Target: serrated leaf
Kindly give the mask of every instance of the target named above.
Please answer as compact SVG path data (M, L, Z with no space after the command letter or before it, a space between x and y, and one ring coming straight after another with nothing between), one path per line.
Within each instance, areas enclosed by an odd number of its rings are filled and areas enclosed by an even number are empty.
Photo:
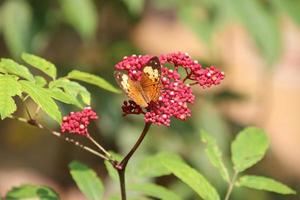
M269 63L270 68L274 62L278 59L281 52L281 39L279 27L276 20L267 10L259 0L230 0L230 2L227 2L228 6L231 6L232 12L241 23L248 31L255 40L259 48L263 55Z
M26 79L32 81L34 81L34 77L33 76L28 69L24 66L19 64L13 60L11 59L2 58L0 62L0 68L3 68L7 73L14 74L18 76Z
M7 46L10 51L15 57L19 57L22 52L30 50L31 34L32 18L32 12L30 6L27 1L12 0L3 2L1 20L4 39Z
M51 97L53 97L55 99L64 103L74 105L80 108L82 108L82 106L76 98L75 98L71 95L67 93L66 93L60 89L58 88L51 88L53 89L49 89L48 91Z
M76 70L72 70L67 76L67 78L72 79L73 79L85 82L91 84L95 85L103 89L116 93L120 93L120 90L119 90L113 86L104 79L100 77L89 73L83 72Z
M9 75L2 75L4 76L0 76L0 113L1 119L3 119L9 116L14 112L16 111L16 105L12 97L16 95L20 95L21 93L21 86L18 82L16 77Z
M86 105L90 105L90 99L91 101L90 93L86 90L87 89L78 83L64 78L60 78L62 79L58 79L49 83L49 87L52 88L61 88L67 93L71 95L75 98L79 98L77 97L80 96L82 100Z
M94 171L85 165L81 163L74 161L69 164L69 166L70 172L74 180L82 193L90 200L98 200L102 199L104 188L102 183L100 179Z
M220 198L215 188L206 180L204 176L193 168L191 167L182 160L179 159L165 158L161 160L162 164L168 169L178 178L185 183L196 192L199 196L205 200L219 200Z
M28 64L40 70L49 76L53 79L57 78L56 77L56 68L54 64L42 58L35 55L30 54L26 53L23 53L22 55L22 59Z
M161 164L161 162L160 162L164 155L161 153L156 155L147 157L142 160L139 164L137 168L137 174L142 177L157 177L171 174L171 171Z
M234 167L237 172L241 172L252 166L262 159L264 156L267 150L269 145L267 137L264 131L261 129L253 127L248 127L243 130L238 134L233 142L232 141L231 147L232 159L234 166Z
M285 185L277 181L266 177L259 176L255 176L245 175L247 176L242 176L239 180L239 186L242 186L254 189L263 190L283 194L296 194L296 192L292 189Z
M38 86L43 87L44 87L47 83L46 79L40 76L34 76L35 82Z
M26 81L18 81L21 83L22 87L22 91L23 91L29 95L34 102L40 106L42 110L59 123L61 123L61 114L58 107L54 101L49 94L48 90L37 85L32 82Z
M216 141L213 137L209 135L206 131L202 130L201 133L201 138L202 142L206 143L206 146L205 151L209 159L213 166L217 168L223 179L228 182L230 181L228 171L225 165L222 160L222 153L218 146L217 147Z
M59 0L63 12L67 22L73 26L79 33L83 39L91 39L95 34L97 26L98 17L97 15L97 11L93 1L91 0Z
M58 200L60 199L58 195L55 191L48 187L43 186L27 185L23 185L21 186L12 188L6 195L6 200L17 200L17 199L21 200L30 199L49 200Z
M128 189L140 192L141 192L145 195L157 198L163 200L181 200L181 198L175 193L161 186L154 184L149 183L147 184L138 184L130 185Z

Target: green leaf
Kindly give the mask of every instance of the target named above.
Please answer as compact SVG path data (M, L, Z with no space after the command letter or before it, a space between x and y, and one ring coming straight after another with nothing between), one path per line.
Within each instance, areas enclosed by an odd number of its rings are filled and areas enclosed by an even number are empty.
M296 192L292 189L285 185L277 181L266 177L258 176L251 176L247 175L242 177L239 179L239 186L242 186L254 189L263 190L283 194L296 194Z
M71 95L67 93L66 93L60 89L58 88L53 88L48 90L50 95L55 99L64 103L74 105L80 108L82 108L82 106L78 100Z
M158 154L144 158L139 164L137 168L137 172L139 176L144 177L157 177L171 174L171 171L161 164L160 160L164 158L162 157L167 156L160 153Z
M31 36L32 18L32 12L30 6L27 1L11 0L9 1L5 1L2 8L1 19L4 39L9 50L15 57L19 57L22 52L30 50Z
M46 79L40 76L34 76L35 82L38 86L43 87L44 87L47 83Z
M59 78L61 79L58 79L49 83L49 87L52 88L60 88L64 90L67 94L69 94L75 98L79 98L77 97L80 96L82 100L86 105L90 105L91 98L90 95L90 93L86 90L87 89L78 83L64 78Z
M253 127L248 127L241 131L234 140L231 145L232 159L234 166L234 167L237 172L241 172L252 166L262 159L264 156L269 145L267 137L264 131L261 129Z
M42 58L35 55L30 54L26 53L23 53L22 55L22 59L27 63L36 68L40 70L49 76L53 79L57 78L56 77L56 68L54 64Z
M145 2L145 0L124 0L124 2L127 6L130 12L136 15L139 15L143 10Z
M15 200L20 199L18 200L25 199L30 199L49 200L58 200L60 199L58 195L55 191L48 187L43 186L27 185L23 185L19 187L15 187L6 194L6 200Z
M174 159L171 157L167 158L167 157L161 160L161 161L164 166L168 169L178 178L185 183L195 191L199 196L205 200L219 200L220 198L215 188L206 180L204 176L184 162L183 160L179 159Z
M59 0L61 7L67 22L73 26L80 34L83 39L90 39L94 36L96 31L98 18L97 13L97 11L93 1L91 0Z
M102 199L103 194L103 190L104 190L102 182L94 171L85 165L81 163L74 161L69 164L69 166L70 172L74 180L82 193L84 193L86 197L90 200L98 200Z
M31 81L34 81L34 77L33 76L28 69L24 66L19 64L13 60L4 58L2 58L0 62L0 68L4 69L7 73L14 74L21 77Z
M206 145L205 151L209 159L213 166L217 168L223 179L228 182L230 181L228 171L225 165L222 160L222 153L218 146L217 145L216 140L205 131L203 129L201 132L201 138L202 142L206 143L207 147Z
M22 91L23 91L29 95L35 103L39 105L44 112L48 114L48 115L59 123L61 123L61 114L58 107L54 101L49 94L49 92L48 90L37 85L32 82L26 81L18 81L21 83L22 87Z
M149 183L147 184L137 184L131 185L130 184L129 189L132 190L140 192L143 192L143 194L163 200L180 200L181 198L175 193L161 186L154 184Z
M76 70L72 70L67 76L68 77L66 78L73 79L85 82L91 84L95 85L106 90L117 93L120 93L120 90L119 90L113 86L105 80L104 79L100 77L89 73L83 72Z
M280 10L283 11L293 20L299 25L300 25L300 15L299 11L300 3L298 0L290 0L286 1L282 0L273 0L269 2L274 5Z
M0 113L1 119L3 119L9 116L14 112L16 111L16 105L12 97L16 95L21 95L21 86L18 82L16 77L9 75L1 75L0 78Z
M232 12L235 16L246 28L251 35L255 40L257 44L263 55L270 64L270 65L276 61L281 53L281 39L279 27L276 20L267 10L259 0L230 0L230 2L227 2L228 6L231 6Z

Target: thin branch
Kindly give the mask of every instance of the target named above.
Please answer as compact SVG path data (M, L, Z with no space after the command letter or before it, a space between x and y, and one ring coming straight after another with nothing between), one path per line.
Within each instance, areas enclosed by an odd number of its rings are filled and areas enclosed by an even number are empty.
M233 176L229 184L227 192L225 197L224 200L229 200L230 194L231 194L234 187L235 182L238 175L238 173L239 172L235 171Z
M96 140L92 138L92 136L88 134L87 137L90 141L98 147L108 158L112 158L111 154L102 147Z

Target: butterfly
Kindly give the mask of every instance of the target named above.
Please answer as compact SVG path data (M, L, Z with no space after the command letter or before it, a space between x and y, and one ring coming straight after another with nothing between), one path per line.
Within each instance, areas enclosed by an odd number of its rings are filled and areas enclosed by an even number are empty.
M160 95L161 89L161 65L158 57L154 56L142 67L142 73L140 81L135 81L130 78L127 74L121 71L115 71L115 78L120 87L124 90L128 97L141 107L146 107L150 104L148 103L157 101Z

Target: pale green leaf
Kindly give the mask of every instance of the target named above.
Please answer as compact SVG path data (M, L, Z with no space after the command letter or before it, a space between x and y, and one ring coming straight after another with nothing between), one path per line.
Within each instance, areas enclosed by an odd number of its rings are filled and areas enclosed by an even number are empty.
M81 163L74 161L73 162L69 164L70 172L74 180L82 193L90 200L101 200L103 195L104 190L103 185L100 179L94 171L85 165Z
M181 200L181 198L175 193L161 186L154 184L149 183L145 184L138 184L130 185L129 188L131 190L141 192L145 195L157 198L163 200Z
M178 178L185 183L195 191L199 196L205 200L219 200L220 198L215 188L206 180L204 176L184 162L183 160L177 159L167 158L167 157L161 160L161 161L164 166L168 169Z
M52 88L61 88L68 94L69 94L75 98L81 97L82 101L87 105L91 105L90 104L91 99L90 94L86 89L86 88L79 84L79 83L63 78L59 79L58 79L49 83L49 87Z
M206 132L207 131L202 130L201 133L201 138L202 142L206 143L206 146L205 151L210 161L213 165L213 166L217 168L222 177L225 181L229 182L229 176L228 171L225 165L222 160L222 153L218 146L217 147L216 141L213 137Z
M29 4L27 1L13 0L4 1L2 8L1 18L2 28L4 39L9 50L15 57L19 57L22 52L30 50L31 34L32 18L32 12Z
M59 123L61 123L61 114L58 107L54 101L49 94L49 92L48 90L37 85L32 82L26 81L20 81L20 82L22 86L22 91L23 91L28 94L35 103L40 106L42 110Z
M8 200L27 200L31 199L48 200L58 200L60 199L58 195L55 191L48 187L43 186L27 185L23 185L21 186L12 188L6 195L5 199Z
M1 75L0 78L0 113L1 119L3 119L11 115L16 109L16 105L12 97L16 95L20 95L21 93L21 86L18 82L16 77L9 75Z
M283 194L296 194L296 192L292 189L285 185L277 181L266 177L258 176L253 176L245 175L247 176L242 176L239 180L238 185L254 189L263 190Z
M34 81L34 77L33 76L28 69L24 66L19 64L13 60L11 59L2 58L0 62L0 68L4 69L7 73L14 74L21 77L31 81Z
M60 89L58 88L51 88L53 89L49 89L48 91L52 98L53 97L55 99L64 103L74 105L80 108L82 108L82 106L78 100L68 93L66 93Z
M231 8L232 12L241 23L248 31L255 40L258 46L264 57L270 63L269 67L273 66L271 64L275 62L279 57L281 53L281 39L279 27L276 20L267 10L259 0L231 0L227 3Z
M231 145L232 159L234 166L234 167L237 172L241 172L252 166L262 159L264 156L267 150L269 145L267 136L263 130L258 128L252 127L248 127L243 130L237 135L235 139L232 143Z
M42 58L35 55L30 54L26 53L23 53L22 55L22 59L27 63L36 68L40 70L49 76L53 79L57 78L56 77L56 68L54 64Z
M299 10L300 6L300 1L298 0L273 0L269 2L273 4L280 10L283 11L292 19L299 25L300 25L300 14Z
M79 71L77 70L72 70L67 76L68 77L66 78L73 79L85 82L91 84L95 85L106 90L117 93L120 93L120 90L119 90L113 86L108 82L102 78L98 76L88 73Z
M91 0L59 0L62 10L67 22L73 26L79 33L83 39L91 39L95 34L97 26L98 17L96 8L93 1Z
M160 154L155 155L144 158L139 164L137 168L137 174L142 177L157 177L171 174L171 171L168 169L163 165L162 165L160 161L162 160L165 155L164 156L161 152Z
M40 76L34 76L35 82L38 86L43 87L44 87L47 83L46 79Z

